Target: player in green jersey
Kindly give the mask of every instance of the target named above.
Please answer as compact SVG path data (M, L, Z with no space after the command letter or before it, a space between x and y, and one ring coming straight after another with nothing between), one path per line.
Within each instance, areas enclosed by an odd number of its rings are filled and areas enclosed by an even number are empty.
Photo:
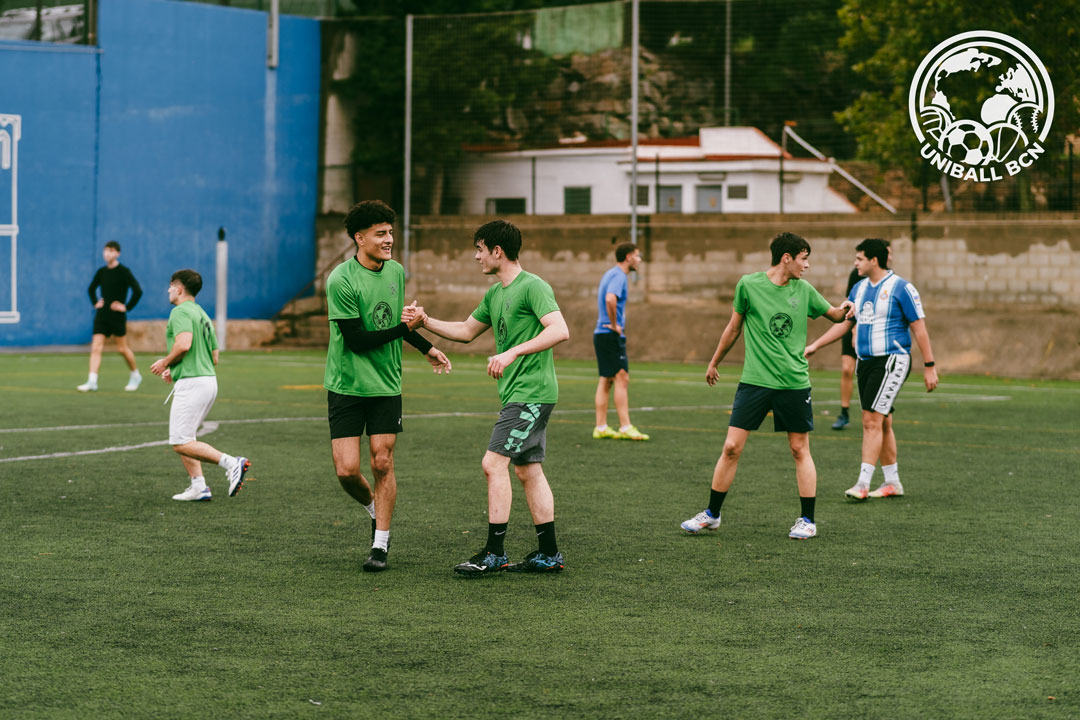
M488 359L487 373L497 380L502 407L482 463L488 486L488 540L483 550L455 567L455 571L466 576L480 576L506 570L514 572L560 572L563 568L563 555L558 549L555 536L553 495L541 465L546 451L546 425L559 395L552 348L570 336L550 286L537 276L523 270L518 259L521 246L521 233L514 225L501 220L485 224L474 233L475 256L484 274L497 278L472 315L462 322L448 322L426 317L423 327L442 337L459 342L470 342L489 328L494 328L497 353ZM521 562L510 564L503 548L513 494L508 467L511 463L524 489L540 545ZM404 318L418 312L407 309Z
M210 501L211 494L202 472L201 461L216 463L225 470L228 481L228 494L231 498L240 490L251 463L246 457L236 457L220 452L212 446L196 439L196 432L214 403L218 390L215 367L219 358L218 344L213 326L205 311L193 300L202 287L202 278L197 271L186 269L173 273L168 288L168 298L173 307L166 328L167 355L152 364L150 370L166 382L174 384L169 425L169 442L180 456L190 478L190 485L186 490L173 496L174 501Z
M793 539L810 539L817 534L814 512L817 472L809 448L809 432L814 429L808 364L804 354L807 332L807 318L825 315L834 323L843 322L852 303L846 299L839 308L832 306L802 277L809 267L810 245L805 239L792 233L780 233L771 242L772 265L768 270L743 276L737 284L732 315L707 370L706 381L712 387L719 379L717 368L745 328L745 357L742 375L736 393L723 451L714 470L708 507L680 525L686 532L694 534L719 528L721 505L734 479L739 459L750 432L757 429L771 410L774 417L774 431L786 431L796 467L796 479L801 502L801 514L788 535Z
M421 308L406 322L399 322L404 306L404 268L392 259L394 211L379 200L354 204L345 220L345 227L357 250L356 255L337 266L329 275L326 287L330 333L324 381L328 396L328 412L333 458L339 482L347 493L365 507L372 520L372 549L362 568L371 573L386 569L390 527L396 500L396 478L393 458L397 434L403 430L401 397L402 339L406 340L424 354L436 373L449 372L452 366L446 356L414 331L425 319ZM360 440L366 430L369 437L369 455L373 486L360 471Z

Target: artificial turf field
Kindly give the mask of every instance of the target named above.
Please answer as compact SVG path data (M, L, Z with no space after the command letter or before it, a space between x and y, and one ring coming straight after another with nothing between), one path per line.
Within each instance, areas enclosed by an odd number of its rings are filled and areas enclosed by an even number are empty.
M250 478L237 498L228 498L221 469L206 467L212 503L178 503L169 498L188 484L180 462L167 445L167 387L148 374L137 393L125 393L126 370L116 356L105 356L99 392L83 395L73 389L85 379L85 355L0 355L0 718L212 717L459 718L613 717L828 718L1056 718L1080 716L1080 505L1076 502L1080 465L1080 384L944 375L938 390L927 396L916 371L901 396L895 416L905 497L850 505L841 496L859 472L859 421L840 433L829 429L839 404L837 373L813 374L817 428L810 443L819 473L816 540L795 543L786 534L799 513L793 466L783 434L752 434L716 534L685 536L678 524L704 507L740 368L725 365L720 386L707 388L702 366L634 364L631 394L633 422L653 437L648 443L591 440L594 365L558 360L561 398L548 430L547 462L566 570L561 575L460 578L450 568L482 547L486 536L486 487L479 466L498 407L495 383L484 375L482 358L457 355L451 377L433 376L424 360L406 350L405 429L395 452L399 489L388 572L361 573L371 537L368 515L339 488L331 463L322 379L324 352L293 351L224 354L208 443L253 460ZM514 561L536 547L524 499L517 485L506 549Z

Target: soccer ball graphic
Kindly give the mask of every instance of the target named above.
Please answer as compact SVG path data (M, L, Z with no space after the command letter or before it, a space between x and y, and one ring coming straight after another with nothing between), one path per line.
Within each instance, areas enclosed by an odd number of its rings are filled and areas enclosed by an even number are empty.
M979 122L968 119L961 119L949 126L942 134L939 141L939 149L950 159L955 162L974 166L987 164L995 159L994 144L989 130Z

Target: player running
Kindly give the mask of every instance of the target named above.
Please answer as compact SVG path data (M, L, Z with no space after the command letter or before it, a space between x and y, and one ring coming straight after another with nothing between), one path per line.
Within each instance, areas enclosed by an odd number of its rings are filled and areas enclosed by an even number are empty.
M489 328L495 327L496 354L488 359L487 373L498 380L498 390L503 406L481 463L488 485L488 538L484 549L455 567L455 572L468 576L483 576L501 571L545 573L562 571L565 560L556 543L553 494L542 468L546 447L546 426L559 395L552 349L570 336L550 285L537 276L523 270L518 259L522 243L520 231L510 223L499 220L481 226L474 235L475 256L483 273L497 278L471 316L462 322L447 322L427 317L423 326L433 333L458 342L469 343ZM513 497L508 465L512 464L524 490L540 546L521 562L510 564L503 546Z
M372 520L372 548L362 570L369 572L386 570L391 522L397 495L394 455L397 434L403 431L401 387L403 338L424 355L436 373L450 372L452 366L446 356L414 330L424 322L421 308L409 322L399 321L404 305L405 276L403 266L392 259L394 211L381 201L373 200L354 204L345 219L346 232L357 247L356 255L338 265L329 275L326 287L330 333L324 377L333 460L341 487L367 511ZM369 457L373 487L360 470L361 438L366 431L369 438Z
M209 412L216 398L218 388L215 368L219 357L218 343L213 325L205 312L194 299L202 287L202 276L194 270L186 269L173 273L168 288L169 302L175 306L170 313L166 329L167 355L151 364L150 371L168 383L174 383L169 424L169 442L180 456L190 478L190 486L172 498L179 501L210 501L211 494L202 472L201 461L216 463L226 471L229 497L235 496L242 486L250 465L248 458L230 456L196 439L196 431Z
M843 320L850 305L846 299L840 307L833 307L802 277L809 267L810 245L805 239L792 233L780 233L771 241L772 266L766 271L742 276L736 286L732 315L707 370L706 381L712 387L719 379L717 367L735 343L745 326L745 357L742 375L736 392L723 451L714 469L709 502L706 509L681 524L682 529L691 534L718 528L721 522L721 506L734 479L740 457L750 432L757 430L770 410L774 417L774 431L786 432L796 467L796 478L801 504L801 514L789 534L789 538L802 540L816 537L815 509L817 473L809 448L809 433L814 427L808 364L804 354L808 317L825 316L837 324Z
M897 448L892 419L895 401L911 370L911 335L914 334L924 361L924 382L927 392L932 392L939 383L920 297L914 286L888 269L889 244L882 239L870 238L856 246L855 266L862 279L852 288L849 299L853 306L854 317L830 329L816 341L805 348L806 357L833 342L854 325L858 384L862 413L863 436L861 470L856 484L845 491L845 497L855 501L904 495L904 491L898 475ZM879 460L884 474L884 482L871 493L869 486Z

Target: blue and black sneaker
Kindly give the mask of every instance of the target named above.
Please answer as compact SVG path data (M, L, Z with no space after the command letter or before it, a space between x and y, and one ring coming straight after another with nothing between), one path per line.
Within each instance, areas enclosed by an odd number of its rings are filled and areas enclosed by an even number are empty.
M472 577L495 574L507 568L509 564L507 555L497 555L485 549L479 552L466 561L455 566L454 571L459 574Z
M538 550L528 554L522 562L510 564L506 568L507 572L530 573L554 573L561 572L564 568L564 557L561 552L557 552L553 555L545 555Z
M841 413L838 417L835 422L831 426L833 430L841 430L845 428L850 422L849 417L846 413Z

